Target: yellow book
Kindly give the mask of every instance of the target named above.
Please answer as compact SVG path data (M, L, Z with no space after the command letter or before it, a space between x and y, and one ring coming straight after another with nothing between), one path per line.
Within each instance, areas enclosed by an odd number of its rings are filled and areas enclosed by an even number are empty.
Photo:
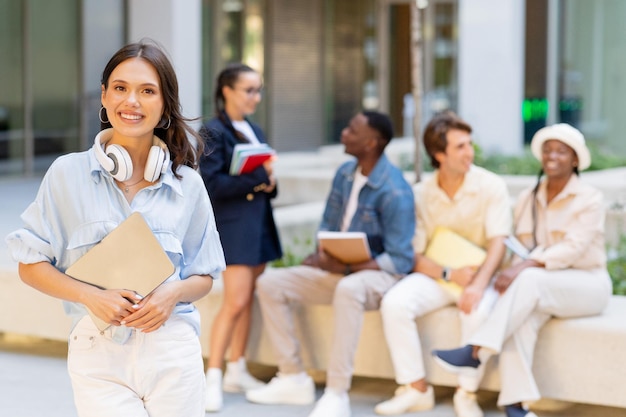
M443 226L438 226L423 255L440 265L449 267L454 269L469 266L480 266L484 261L486 257L486 251L472 242L453 231ZM447 282L439 278L438 283L458 297L462 293L463 288L457 284L451 282Z

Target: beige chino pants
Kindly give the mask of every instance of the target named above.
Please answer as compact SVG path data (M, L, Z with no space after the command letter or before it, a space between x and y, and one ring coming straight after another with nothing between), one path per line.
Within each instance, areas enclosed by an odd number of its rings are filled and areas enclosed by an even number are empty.
M570 318L600 314L608 304L611 294L611 280L606 270L548 270L541 268L529 268L522 271L496 303L488 318L469 339L469 344L489 348L492 353L499 354L499 368L501 383L501 390L498 401L501 406L522 402L528 402L540 399L540 394L532 373L533 354L539 330L551 317Z
M352 378L354 358L361 330L364 311L378 309L383 295L398 280L392 275L383 271L374 270L360 271L347 276L330 273L320 269L307 266L297 266L288 268L268 269L257 282L257 293L263 316L264 326L274 347L280 372L287 374L305 371L301 357L300 344L296 334L294 314L298 305L315 304L332 304L334 322L327 325L334 326L329 363L327 371L327 387L339 391L349 390Z

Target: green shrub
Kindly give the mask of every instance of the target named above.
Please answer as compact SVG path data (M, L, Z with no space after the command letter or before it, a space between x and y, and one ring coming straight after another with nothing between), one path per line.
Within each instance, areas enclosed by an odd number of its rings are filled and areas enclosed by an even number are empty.
M607 263L607 268L612 280L613 286L613 294L618 295L626 295L626 235L622 235L616 248L608 248L609 259Z
M529 146L526 146L522 155L513 156L496 154L485 155L481 148L475 144L475 164L497 173L507 175L534 175L538 173L541 166L539 162L531 153ZM626 157L610 153L604 152L592 144L589 144L592 162L588 170L593 171L626 166Z
M626 157L613 153L608 153L603 151L592 143L589 143L588 146L590 150L591 156L591 164L589 168L590 171L597 170L601 170L611 168L621 167L626 166Z
M525 146L522 154L518 155L486 154L478 144L474 144L475 153L474 164L501 175L536 175L539 171L541 167L540 163L532 154L529 146ZM587 169L590 171L626 166L626 157L603 151L592 143L588 144L590 150L592 161L591 166ZM402 170L411 171L414 169L414 164L407 154L400 163ZM433 171L429 159L422 147L422 167L425 172Z
M304 239L300 239L296 237L288 244L283 244L283 257L270 263L271 267L286 267L300 265L307 255L313 252L314 248L314 243L312 238L310 237Z
M538 173L541 167L540 163L534 157L531 153L529 148L525 147L523 154L514 156L510 155L493 154L485 155L481 148L475 144L475 164L496 173L503 175L534 175Z

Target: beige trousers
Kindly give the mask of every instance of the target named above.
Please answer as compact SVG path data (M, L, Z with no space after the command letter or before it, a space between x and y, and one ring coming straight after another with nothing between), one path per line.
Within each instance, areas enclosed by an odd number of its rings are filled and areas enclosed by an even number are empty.
M498 401L500 406L523 402L528 402L540 399L540 394L532 373L533 354L539 330L551 317L568 318L600 314L608 304L611 294L611 281L606 269L588 271L571 269L550 271L542 268L528 268L521 273L496 303L488 318L469 339L469 344L486 348L499 355L499 367L501 383L501 390Z
M375 270L360 271L347 276L330 273L320 269L307 266L297 266L288 268L268 269L257 282L257 293L263 316L264 326L272 342L278 360L279 372L288 374L305 371L301 358L300 345L296 333L294 315L296 306L302 304L333 304L334 323L328 323L334 326L329 363L327 371L327 387L339 391L349 390L353 372L353 363L362 325L364 311L378 309L383 295L396 281L395 277L387 272Z

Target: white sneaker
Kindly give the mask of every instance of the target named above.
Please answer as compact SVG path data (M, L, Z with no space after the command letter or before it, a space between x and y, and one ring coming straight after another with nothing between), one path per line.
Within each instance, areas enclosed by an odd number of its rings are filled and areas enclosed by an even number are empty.
M267 384L260 388L253 389L246 391L246 399L251 402L262 404L278 404L305 405L313 403L315 396L315 387L312 378L303 372L296 374L289 374L285 375L280 373Z
M219 412L223 404L222 381L222 371L218 368L208 368L206 375L206 384L205 407L206 412Z
M339 393L330 389L326 389L322 397L318 400L314 409L309 415L309 417L351 417L351 412L349 398L346 392Z
M429 385L426 391L422 392L408 385L399 386L395 392L394 397L386 401L380 403L375 406L375 412L380 415L396 415L408 412L429 410L435 407L434 389Z
M455 410L457 417L484 417L484 414L477 402L477 398L475 393L468 392L462 389L457 389L453 397L454 410Z
M265 383L255 378L248 372L244 357L235 362L228 362L226 368L223 380L223 389L225 392L236 393L245 392L249 390L264 387Z

